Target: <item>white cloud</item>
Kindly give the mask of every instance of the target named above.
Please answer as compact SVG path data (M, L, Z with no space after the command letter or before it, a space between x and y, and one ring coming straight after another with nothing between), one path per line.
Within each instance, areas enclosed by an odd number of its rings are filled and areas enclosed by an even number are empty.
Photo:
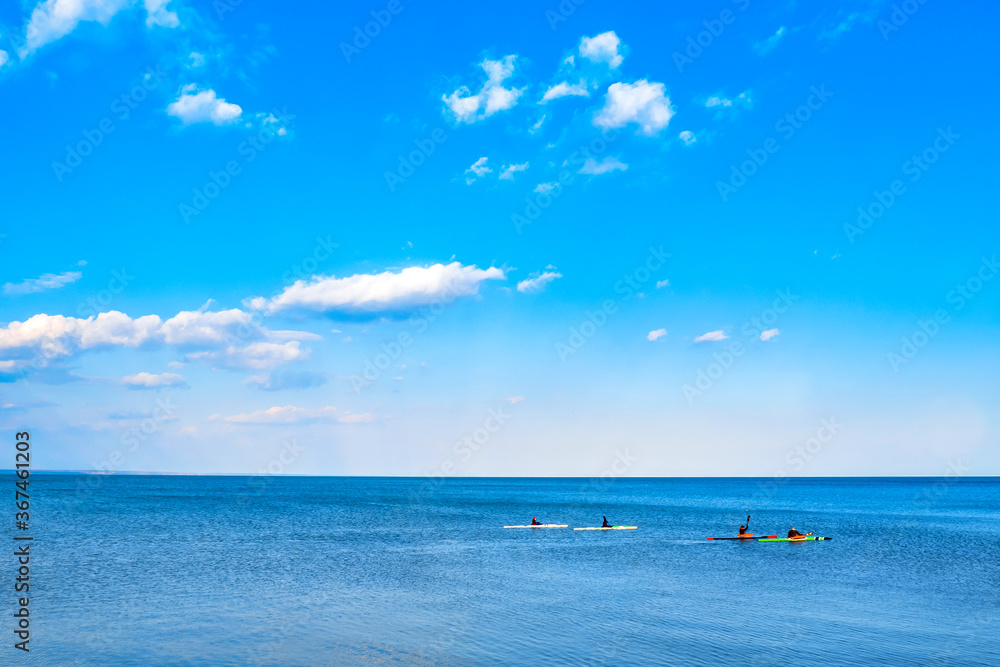
M623 60L623 56L619 53L620 40L614 31L610 31L591 37L582 37L579 48L579 52L581 56L593 62L605 62L613 69L618 67Z
M656 286L657 290L658 289L669 286L669 281L670 280L666 279L665 280L657 281Z
M547 116L543 114L541 118L533 125L529 129L529 134L535 134L541 129L544 122Z
M521 164L517 164L505 165L501 170L499 177L500 180L513 180L515 172L525 171L529 167L529 163L526 162Z
M656 330L650 331L648 335L647 334L647 339L652 342L658 339L667 335L667 331L664 327Z
M780 334L780 331L776 328L764 331L760 335L760 341L767 341L776 336Z
M641 79L633 84L618 82L609 86L604 107L593 120L596 126L607 128L618 128L630 123L638 124L642 133L649 135L654 135L667 126L673 114L670 101L666 96L664 84Z
M754 49L761 55L765 55L776 47L778 42L786 33L786 29L784 26L780 26L776 32L765 40L754 44Z
M507 403L511 405L515 405L524 401L525 397L523 396L512 396L504 399Z
M28 364L27 357L33 355L46 360L70 357L78 352L109 347L138 347L148 343L164 343L202 350L187 354L188 360L197 360L228 368L272 368L277 365L307 358L310 351L301 348L298 339L280 343L260 341L273 333L254 324L252 314L234 309L220 312L184 311L164 322L156 314L133 319L119 311L109 311L86 319L56 315L38 314L23 322L12 322L0 329L0 361L9 361L12 367L23 368ZM278 338L289 338L288 332L279 332ZM294 337L310 339L311 333Z
M199 68L205 64L205 55L198 52L191 52L189 55L190 62L189 67L194 68Z
M473 265L463 266L458 261L446 265L436 264L429 267L411 267L395 273L388 271L378 274L359 274L342 278L315 276L309 280L299 280L272 299L261 303L270 313L293 309L318 312L363 313L398 312L437 302L448 303L455 298L477 294L481 282L492 279L505 279L504 270L494 267L480 269Z
M484 59L479 65L487 75L487 80L479 92L472 94L468 87L462 86L449 95L442 96L442 101L458 123L472 123L486 118L500 111L514 107L525 89L505 88L503 82L513 75L516 55L508 55L499 60Z
M346 413L342 415L337 414L337 409L331 406L314 409L306 409L289 405L287 406L277 406L254 412L229 416L223 420L228 423L251 424L292 424L312 422L333 422L348 423L371 422L373 417L369 414L356 414Z
M751 90L746 90L734 98L726 98L720 94L709 97L705 103L705 108L715 108L718 116L727 110L735 110L740 107L744 107L748 108L752 107Z
M550 271L546 271L537 276L521 281L517 285L517 291L524 293L537 293L543 291L547 283L559 278L563 277L561 273Z
M487 166L488 158L486 157L481 157L468 168L464 173L472 175L466 177L466 183L471 184L478 178L483 176L488 173L492 172L492 169Z
M544 104L552 100L568 96L574 96L589 97L590 93L583 79L578 84L570 84L564 81L554 85L547 89L539 103Z
M82 273L78 271L72 271L59 274L53 274L49 273L41 275L39 278L27 279L19 283L6 283L3 287L4 293L8 295L19 295L36 293L51 289L57 289L74 282L78 280L82 277Z
M540 194L546 194L556 189L560 185L556 182L551 182L549 183L541 183L536 186L533 191Z
M151 389L165 387L180 386L186 384L185 379L180 375L172 373L151 374L147 372L141 372L137 374L126 376L121 381L130 388L139 389Z
M721 330L716 330L704 334L695 338L693 342L714 342L721 341L729 337Z
M167 11L166 6L172 0L143 0L147 12L146 27L158 26L171 28L179 26L178 15L174 12Z
M194 84L188 84L182 88L178 98L167 106L167 113L180 119L184 125L188 125L202 122L210 122L216 125L224 125L237 121L242 113L241 107L227 102L222 98L218 98L215 91L211 89L201 90Z
M135 4L135 0L43 0L33 9L26 28L24 45L18 50L22 59L42 46L57 40L73 31L81 22L94 21L107 25L118 12ZM166 6L170 0L144 0L144 6L147 13L146 26L176 27L179 23L176 13L167 11Z
M697 140L696 136L693 132L686 130L679 132L679 138L683 141L685 145L689 146L694 144Z
M593 158L588 158L579 171L580 174L599 175L607 173L617 170L625 171L629 166L614 157L609 157L600 162Z
M1 67L8 62L9 58L9 54L5 51L4 50L0 50L0 67Z

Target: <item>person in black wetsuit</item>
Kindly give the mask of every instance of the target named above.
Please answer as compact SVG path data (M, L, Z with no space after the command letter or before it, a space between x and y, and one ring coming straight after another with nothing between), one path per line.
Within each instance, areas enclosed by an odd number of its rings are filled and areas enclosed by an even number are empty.
M605 528L609 528L613 527L607 520L606 516L603 516L603 522L602 527Z
M532 520L531 525L535 526L536 525L543 525L542 523L538 521L536 517L533 517Z
M748 514L746 522L746 525L740 525L738 535L742 536L746 534L748 530L750 515Z
M789 538L810 536L814 534L810 532L804 534L796 530L794 526L788 531L787 537Z

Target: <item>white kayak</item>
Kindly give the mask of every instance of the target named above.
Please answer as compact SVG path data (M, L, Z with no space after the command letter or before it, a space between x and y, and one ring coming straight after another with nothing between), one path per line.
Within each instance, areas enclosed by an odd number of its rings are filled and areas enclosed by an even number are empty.
M579 531L589 531L612 530L632 530L637 529L637 526L614 526L610 527L587 527L575 528L572 530Z
M564 528L568 527L568 524L540 524L536 525L516 525L504 526L505 529L522 528L534 529L541 528Z

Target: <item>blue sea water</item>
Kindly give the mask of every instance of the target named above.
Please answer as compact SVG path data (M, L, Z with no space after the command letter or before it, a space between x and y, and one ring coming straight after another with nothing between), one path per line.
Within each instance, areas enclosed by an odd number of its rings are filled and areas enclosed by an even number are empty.
M1000 665L1000 482L995 479L798 479L776 484L750 479L620 479L601 484L579 479L450 479L432 484L425 479L213 476L65 475L35 473L32 478L31 654L15 654L11 646L14 587L4 584L1 664L80 665L602 664L619 665ZM752 533L785 533L791 525L835 539L808 543L708 542L706 536L733 535L749 508ZM613 523L639 526L636 531L506 530L501 526L539 520L580 526L599 525L603 514Z

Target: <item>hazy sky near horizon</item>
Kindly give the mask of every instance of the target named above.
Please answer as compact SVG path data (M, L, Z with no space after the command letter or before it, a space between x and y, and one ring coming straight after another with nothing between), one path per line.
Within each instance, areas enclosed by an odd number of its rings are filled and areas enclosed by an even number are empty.
M991 31L1000 11L994 3L769 3L747 0L676 4L585 1L428 4L408 1L275 4L232 0L49 0L0 8L0 84L7 99L0 232L0 420L5 431L32 430L36 468L200 472L428 475L1000 475L1000 349L997 344L1000 236L996 215L998 46Z

